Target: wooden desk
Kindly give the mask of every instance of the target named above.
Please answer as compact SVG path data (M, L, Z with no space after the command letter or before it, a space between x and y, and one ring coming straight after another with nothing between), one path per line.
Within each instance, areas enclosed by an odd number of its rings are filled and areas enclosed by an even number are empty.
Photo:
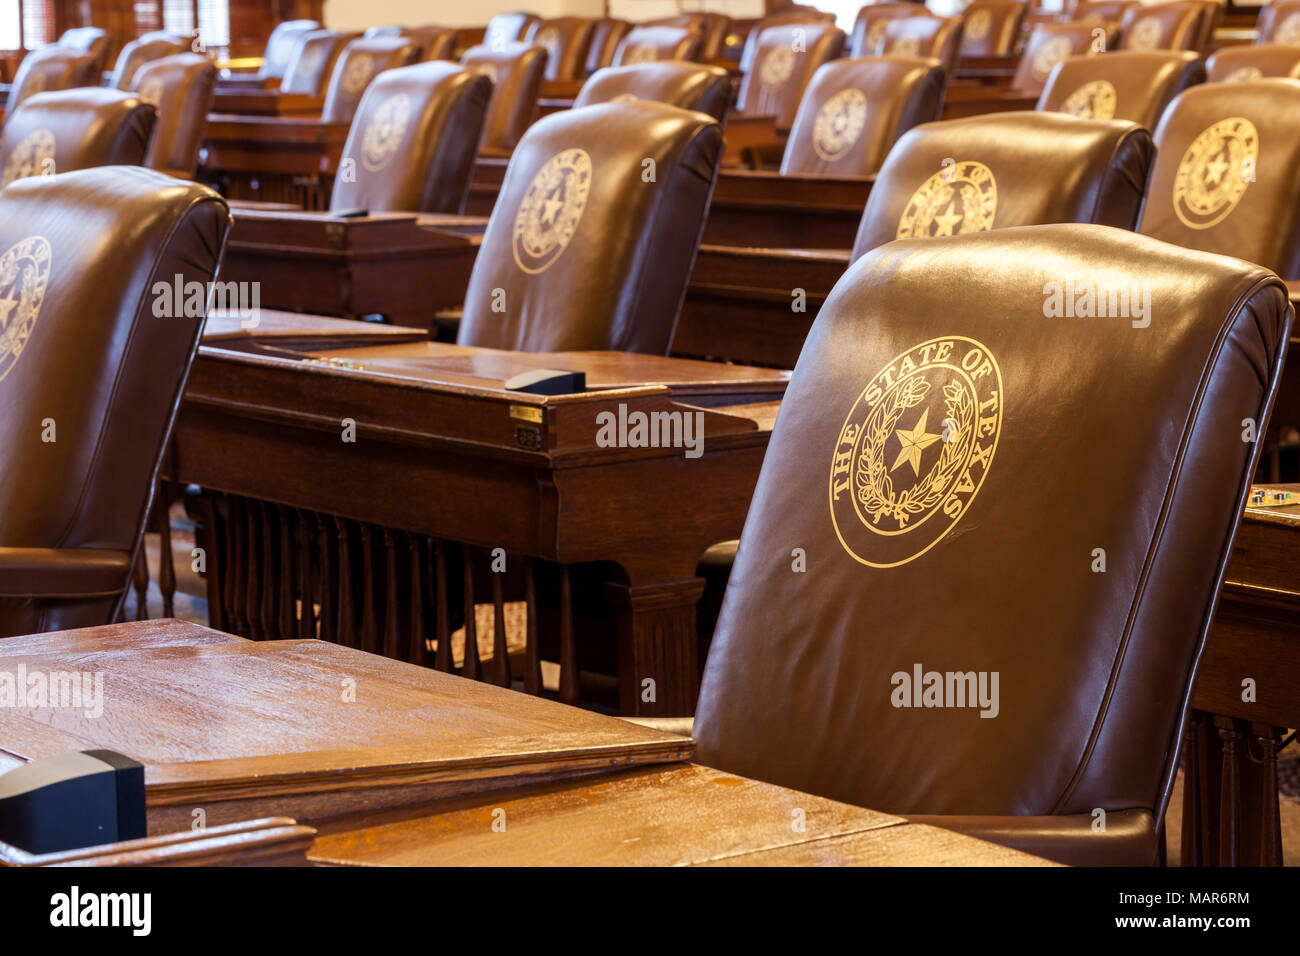
M233 114L249 116L320 116L323 103L323 98L304 94L283 94L277 89L269 89L251 84L232 87L220 83L214 92L211 112L219 114Z
M268 308L356 318L376 314L395 324L431 329L435 311L461 306L477 252L483 221L408 213L377 213L363 217L341 218L328 213L236 208L222 268L222 282L259 283L260 303Z
M983 114L1013 111L1033 111L1040 96L1020 94L1008 89L987 86L976 83L952 83L946 91L941 120L948 120Z
M150 838L36 859L0 845L0 864L255 863L312 862L351 865L775 865L784 863L1042 865L1047 861L952 833L688 763L694 743L629 723L318 641L250 642L172 620L111 626L0 642L0 668L93 671L104 673L103 713L97 719L74 709L36 708L0 713L10 765L69 749L112 748L144 762ZM190 833L194 808L202 808L209 828ZM278 815L245 823L223 821L270 810Z
M782 175L777 172L723 169L719 173L710 204L703 239L706 244L739 247L818 249L851 249L875 177L857 178L802 175Z
M264 308L260 312L255 323L239 314L225 310L215 310L209 313L203 329L202 344L237 350L267 346L293 348L306 342L309 348L338 348L422 341L428 338L428 330L371 322L361 322L323 316L306 315Z
M618 705L623 713L668 716L692 713L699 685L695 606L704 585L694 566L711 544L739 535L788 373L623 353L516 353L427 343L328 351L199 349L164 469L167 479L201 485L207 492L194 506L208 557L209 610L213 624L252 637L316 637L452 670L449 634L461 612L460 566L468 564L463 603L522 601L530 624L522 686L539 693L541 648L560 665L562 699L578 698L580 669L618 674ZM699 415L705 436L700 458L684 458L684 448L600 447L597 416L625 414ZM533 367L585 370L588 392L549 398L502 390L503 380ZM499 624L491 666L479 662L476 640L468 640L462 673L510 684L504 623ZM493 548L508 556L506 575L486 571ZM578 588L588 616L574 613L570 588ZM355 443L342 441L344 419L355 423ZM437 637L438 654L428 654L428 637Z
M792 369L822 304L849 265L850 250L746 248L702 244L698 252L672 346L673 354L719 359ZM795 290L803 290L803 311L795 311Z
M350 123L322 123L319 118L276 116L245 116L215 112L209 114L205 137L200 152L199 178L232 199L291 203L307 210L326 210Z
M1234 547L1220 601L1200 667L1193 703L1197 711L1184 740L1189 757L1184 794L1183 860L1193 865L1282 864L1277 786L1276 750L1286 728L1300 727L1300 485L1278 486L1297 495L1297 504L1283 509L1248 506ZM1254 700L1244 701L1243 680L1254 681Z

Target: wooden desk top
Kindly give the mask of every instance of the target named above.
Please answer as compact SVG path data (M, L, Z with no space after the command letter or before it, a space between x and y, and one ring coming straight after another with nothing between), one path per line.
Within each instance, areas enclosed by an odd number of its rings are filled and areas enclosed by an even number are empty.
M428 331L387 324L344 319L262 308L258 310L256 324L250 324L250 320L229 310L213 310L208 315L202 337L203 344L230 348L242 343L255 343L291 347L309 344L317 348L325 348L364 345L369 343L421 341L427 338Z
M145 761L151 838L73 855L85 862L136 863L156 860L282 862L301 852L312 831L268 809L284 807L286 794L336 794L333 802L299 802L298 820L320 828L308 857L316 862L359 865L761 865L785 863L1034 865L1044 860L906 820L684 762L693 742L608 717L317 641L250 642L181 622L156 620L0 641L0 670L104 672L104 706L100 718L65 708L7 708L0 715L0 735L12 757L29 759L73 748L111 747ZM415 780L463 783L458 789L429 789L402 801L383 798ZM265 818L198 835L188 832L189 810L200 805L213 825ZM0 864L41 862L0 847ZM356 700L343 700L350 681Z
M459 794L543 775L548 777L688 759L694 747L688 740L542 699L320 641L245 641L189 624L163 621L92 628L66 633L0 641L0 668L7 672L102 674L102 707L17 706L0 709L0 736L8 765L73 749L111 748L144 762L152 832L167 832L179 815L157 812L170 806L187 819L191 807L203 806L213 824L259 816L294 815L302 822L316 814L376 805L366 791L385 790L412 799Z

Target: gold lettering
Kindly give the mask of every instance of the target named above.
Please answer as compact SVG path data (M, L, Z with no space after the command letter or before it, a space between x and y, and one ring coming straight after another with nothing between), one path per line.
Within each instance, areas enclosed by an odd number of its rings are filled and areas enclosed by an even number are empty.
M950 355L954 344L950 339L939 344L937 352L934 361L937 363L946 361Z
M985 468L993 450L993 446L986 446L982 447L977 444L972 453L969 468L978 464Z
M963 508L963 503L958 499L954 497L950 497L945 502L943 506L944 514L948 517L955 520L959 515Z
M958 493L963 494L973 492L975 487L969 468L963 475L954 489L954 493Z
M969 372L973 370L984 357L983 351L978 347L974 347L967 352L963 357L961 361L962 368Z

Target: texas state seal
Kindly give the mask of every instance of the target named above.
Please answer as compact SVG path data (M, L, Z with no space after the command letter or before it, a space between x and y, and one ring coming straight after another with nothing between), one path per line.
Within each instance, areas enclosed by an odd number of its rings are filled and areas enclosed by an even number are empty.
M1241 200L1254 178L1259 149L1259 137L1256 129L1249 119L1233 117L1219 121L1201 132L1189 146L1180 161L1174 180L1172 203L1178 219L1191 229L1206 229L1224 220Z
M13 245L0 256L0 382L5 378L17 362L30 338L38 318L48 285L51 263L51 244L42 236L31 236Z
M1004 402L1000 365L986 346L962 335L930 339L900 354L877 372L856 399L841 428L831 458L828 505L839 542L855 560L875 568L902 566L926 553L948 534L972 505L993 462L999 438Z
M513 224L513 250L516 263L525 273L536 274L545 271L564 251L576 231L586 206L592 178L592 165L589 153L579 148L570 148L562 151L549 159L534 176L520 204Z

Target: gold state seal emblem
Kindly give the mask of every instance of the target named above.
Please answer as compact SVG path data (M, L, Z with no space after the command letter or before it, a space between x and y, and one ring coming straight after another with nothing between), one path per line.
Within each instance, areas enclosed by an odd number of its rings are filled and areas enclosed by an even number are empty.
M1073 47L1070 40L1062 35L1050 39L1040 48L1031 61L1031 71L1034 78L1040 82L1045 82L1053 68L1061 61L1071 55Z
M622 58L622 65L633 65L654 62L658 60L658 49L655 45L648 43L640 43L631 47Z
M545 163L531 181L515 217L513 229L513 250L516 263L524 272L535 274L545 271L562 253L574 235L585 208L591 184L592 167L589 155L583 149L573 148L558 153Z
M1163 32L1162 25L1156 17L1149 16L1141 19L1133 26L1128 39L1128 45L1130 49L1148 50L1157 48L1161 40Z
M1273 41L1280 44L1293 45L1300 44L1300 13L1292 13L1284 19L1275 32Z
M341 81L344 91L352 95L356 95L362 92L370 81L373 71L373 62L370 57L362 55L351 58L347 64Z
M1262 70L1256 66L1244 66L1238 68L1224 78L1223 82L1229 83L1246 82L1263 78Z
M4 379L17 361L30 338L41 308L48 284L51 260L51 246L44 237L33 236L22 240L9 248L0 258L0 380Z
M5 164L0 185L7 185L15 180L52 171L56 145L54 134L48 129L42 128L33 131L25 136L13 150Z
M1077 117L1105 120L1114 118L1117 102L1117 95L1115 87L1107 81L1099 80L1087 83L1072 92L1061 105L1060 111Z
M818 156L827 161L835 161L844 157L852 148L862 133L867 115L867 101L865 95L857 88L847 88L838 92L825 101L818 113L813 130L813 147Z
M966 19L964 27L965 38L972 40L981 40L988 35L992 20L991 13L986 9L979 9Z
M410 118L411 104L408 94L400 93L387 98L380 106L366 127L362 144L362 162L367 170L376 171L382 169L396 153L405 133Z
M843 423L832 457L829 481L829 506L837 537L847 552L859 562L874 567L893 567L908 563L931 549L955 526L978 493L991 466L999 439L1003 405L1001 370L986 346L959 335L928 340L896 357L873 377L858 397Z
M946 167L926 180L911 197L899 221L897 238L927 238L981 232L991 229L996 212L997 198L996 181L990 169L980 162L962 161Z
M1245 118L1235 117L1217 122L1198 135L1185 152L1178 166L1173 187L1173 206L1178 219L1192 229L1205 229L1219 223L1229 215L1241 199L1254 175L1259 145L1258 133L1252 123Z
M769 88L781 87L789 78L793 71L795 63L795 52L788 46L777 46L770 51L764 59L759 72L760 85Z

